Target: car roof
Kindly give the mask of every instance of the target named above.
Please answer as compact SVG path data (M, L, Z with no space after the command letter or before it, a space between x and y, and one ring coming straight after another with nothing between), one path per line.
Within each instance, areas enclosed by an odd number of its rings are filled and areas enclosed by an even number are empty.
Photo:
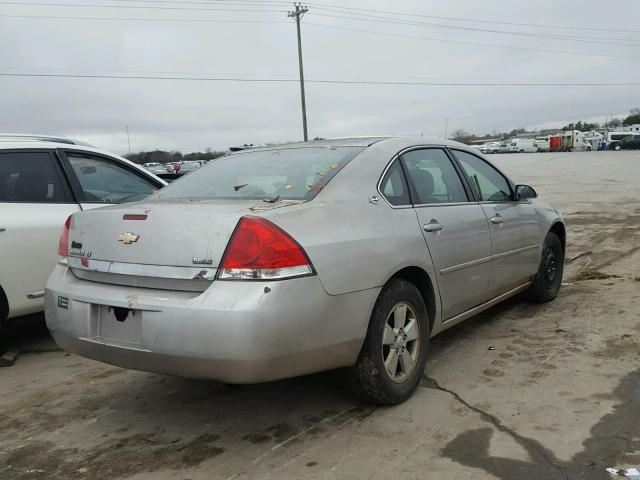
M33 141L64 144L69 145L77 145L89 147L95 147L88 143L78 140L58 136L42 134L5 133L0 133L0 142L23 141Z
M468 145L455 141L438 139L436 140L422 137L380 136L364 136L362 137L349 137L314 140L306 142L299 142L250 148L235 152L231 152L231 155L238 155L250 152L288 149L320 147L355 147L388 146L394 148L398 145L404 145L405 148L415 145L446 146L470 149Z

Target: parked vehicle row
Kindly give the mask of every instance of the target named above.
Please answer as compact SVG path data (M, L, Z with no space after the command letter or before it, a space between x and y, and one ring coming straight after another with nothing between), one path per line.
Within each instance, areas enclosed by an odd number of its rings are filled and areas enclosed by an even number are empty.
M613 136L608 146L608 149L618 151L623 150L636 149L640 149L640 134L633 134L625 135L617 135Z
M164 181L132 162L104 151L75 143L71 140L41 136L13 135L0 135L0 266L0 323L14 317L43 310L43 299L47 277L58 260L57 249L60 226L70 214L106 205L141 200L166 185Z
M636 149L640 148L640 134L633 131L620 131L608 132L606 138L600 131L592 131L584 132L576 130L568 130L552 135L539 136L535 138L514 138L507 141L494 141L469 146L485 154L510 153L552 152L557 151L568 152L572 151L613 150Z
M183 175L192 172L207 163L202 160L198 161L191 161L169 162L163 164L155 162L145 163L142 166L149 171L157 175L165 176L165 174L176 175ZM176 177L168 177L173 179Z
M550 302L560 290L566 239L563 220L555 209L537 200L534 188L515 184L479 153L458 142L425 144L422 139L376 137L318 141L240 151L218 159L140 201L88 211L76 211L61 223L60 259L46 283L46 322L58 345L80 355L127 368L236 383L256 383L346 366L351 387L370 403L395 404L409 398L422 378L431 337L509 297L526 291L533 301Z

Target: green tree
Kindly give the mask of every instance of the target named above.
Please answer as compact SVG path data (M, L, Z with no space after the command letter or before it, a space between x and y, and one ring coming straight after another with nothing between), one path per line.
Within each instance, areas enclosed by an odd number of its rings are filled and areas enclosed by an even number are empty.
M623 120L623 125L627 125L640 124L640 109L638 108L634 108L630 110L630 114Z

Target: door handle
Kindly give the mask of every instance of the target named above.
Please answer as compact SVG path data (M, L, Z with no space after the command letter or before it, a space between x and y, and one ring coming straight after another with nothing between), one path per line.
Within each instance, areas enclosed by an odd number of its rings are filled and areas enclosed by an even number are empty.
M501 224L505 221L504 220L499 214L490 219L491 223L496 224Z
M440 231L444 228L441 224L434 222L430 223L423 226L423 230L426 232L433 232Z

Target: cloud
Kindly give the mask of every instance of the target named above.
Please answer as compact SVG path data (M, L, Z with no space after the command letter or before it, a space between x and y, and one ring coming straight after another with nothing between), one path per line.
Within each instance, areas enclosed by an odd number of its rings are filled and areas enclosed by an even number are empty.
M130 129L133 150L156 148L189 150L226 147L236 144L295 140L302 138L299 85L295 83L248 83L0 77L0 131L47 133L81 138L119 154L127 150L126 126ZM270 78L297 78L296 26L283 13L135 9L1 6L0 15L37 15L280 21L284 23L198 23L30 19L0 18L0 44L11 47L0 49L0 72L107 73L141 75L228 75ZM323 10L311 2L305 22L410 36L421 36L459 42L498 44L532 49L572 51L590 55L567 54L464 45L396 37L303 25L304 70L308 79L394 79L457 82L628 82L640 79L640 58L609 58L605 55L636 56L637 48L610 45L611 39L640 42L640 35L629 33L640 13L640 4L627 5L624 16L616 16L614 28L618 32L545 28L456 21L419 17L400 17L428 23L581 37L581 41L559 40L328 17L322 15L354 16ZM574 120L616 114L632 108L638 87L490 87L335 85L307 83L307 101L310 137L376 134L431 134L460 128L481 133L522 126L562 124ZM607 27L602 4L594 0L579 3L544 0L536 2L442 2L409 0L405 2L351 2L349 7L414 12L430 15L549 25ZM287 10L267 4L260 8L236 7L251 10ZM369 11L368 15L389 16Z

